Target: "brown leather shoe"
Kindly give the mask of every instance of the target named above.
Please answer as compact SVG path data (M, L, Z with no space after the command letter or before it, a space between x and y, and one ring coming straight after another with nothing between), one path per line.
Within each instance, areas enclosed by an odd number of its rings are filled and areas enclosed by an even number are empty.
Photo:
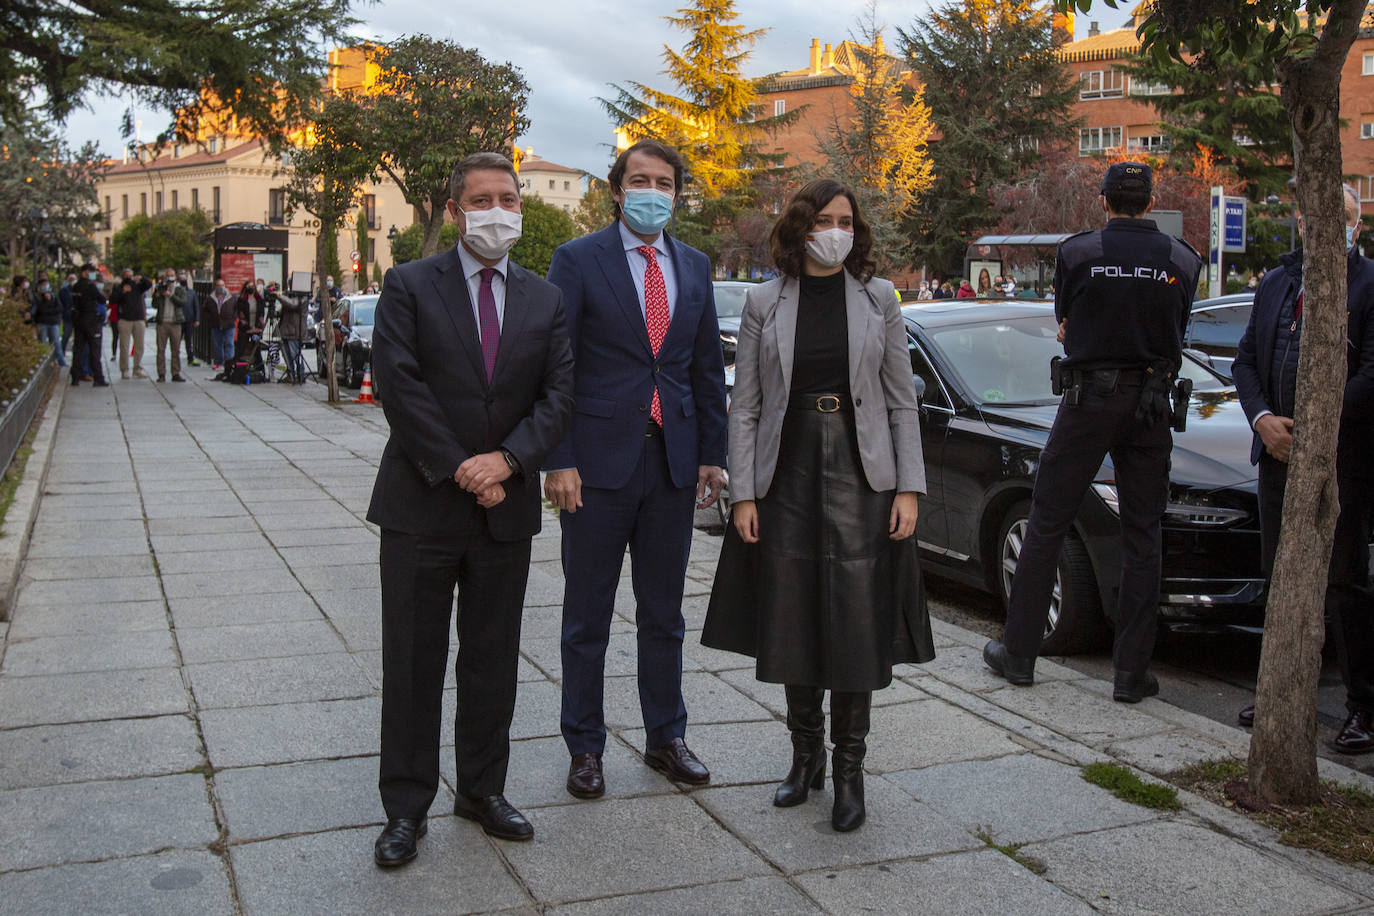
M594 799L604 796L605 786L600 753L574 754L571 760L566 785L567 791L576 798L585 799Z
M1374 750L1374 714L1367 710L1359 709L1350 714L1333 743L1333 747L1336 751L1346 754L1361 754Z
M682 738L675 738L670 743L659 748L646 751L644 759L649 766L674 780L691 785L704 785L709 783L710 775L707 769L687 747Z

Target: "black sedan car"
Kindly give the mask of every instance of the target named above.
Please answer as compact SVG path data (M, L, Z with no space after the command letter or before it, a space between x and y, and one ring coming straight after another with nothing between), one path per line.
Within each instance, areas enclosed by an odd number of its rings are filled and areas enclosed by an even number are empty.
M1005 604L1026 528L1037 464L1059 404L1050 387L1049 360L1060 353L1052 307L1040 302L967 303L947 300L904 307L913 367L922 407L922 434L929 493L922 501L917 532L926 570L1001 596ZM1195 383L1186 432L1174 436L1169 498L1164 523L1164 569L1160 585L1161 625L1178 630L1261 625L1264 582L1260 571L1256 472L1248 462L1251 432L1233 388L1201 362L1187 358L1182 371ZM1105 643L1121 580L1116 482L1109 456L1084 500L1061 555L1041 652L1052 655L1087 651Z
M724 360L726 365L734 364L741 318L744 309L747 290L757 284L741 281L713 281L715 305Z
M1185 334L1184 346L1205 355L1209 366L1225 377L1231 378L1231 365L1235 357L1239 341L1247 326L1253 303L1253 291L1195 301Z

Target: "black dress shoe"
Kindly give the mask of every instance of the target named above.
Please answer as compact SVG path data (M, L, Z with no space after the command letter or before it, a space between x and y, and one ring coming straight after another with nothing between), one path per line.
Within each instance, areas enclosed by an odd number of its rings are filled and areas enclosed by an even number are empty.
M682 738L675 738L668 744L656 749L646 751L644 759L649 766L674 780L691 785L704 785L709 783L710 775L707 769L687 747Z
M1333 749L1345 754L1361 754L1374 750L1374 715L1370 711L1361 709L1351 713L1333 743Z
M566 785L567 791L576 798L585 799L601 798L606 793L600 753L574 754L571 760Z
M1156 696L1159 692L1159 683L1155 676L1147 672L1139 674L1119 671L1115 673L1114 682L1113 699L1118 702L1133 703L1139 703L1143 698Z
M1012 655L999 640L991 640L984 646L983 657L986 665L996 674L1016 686L1029 686L1033 684L1034 658L1026 659Z
M427 819L394 818L388 820L374 844L374 860L379 867L393 867L405 864L416 858L418 839L427 833Z
M1245 727L1253 727L1255 720L1255 706L1252 704L1238 712L1238 720L1239 724Z
M470 798L460 795L455 796L454 814L478 823L488 835L502 839L519 841L532 839L534 832L528 820L500 794L478 798Z

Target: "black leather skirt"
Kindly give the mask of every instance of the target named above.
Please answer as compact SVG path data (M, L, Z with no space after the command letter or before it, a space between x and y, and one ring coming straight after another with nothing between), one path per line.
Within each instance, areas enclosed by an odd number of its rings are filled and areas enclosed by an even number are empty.
M914 538L894 543L888 536L888 522L895 492L871 490L862 469L853 414L847 403L823 399L822 409L790 409L784 422L776 471L768 495L757 501L760 541L747 546L731 526L727 530L702 640L705 645L754 656L758 679L767 682L813 686L842 691L870 691L889 685L893 663L931 660L934 655Z

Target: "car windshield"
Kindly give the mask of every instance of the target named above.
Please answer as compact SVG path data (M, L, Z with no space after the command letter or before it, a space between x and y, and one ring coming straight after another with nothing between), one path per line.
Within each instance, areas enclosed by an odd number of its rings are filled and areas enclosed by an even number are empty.
M714 297L717 317L738 317L742 315L745 305L745 301L748 288L741 286L715 286L714 291Z
M361 326L368 327L374 325L374 314L377 300L374 296L366 299L351 300L349 305L350 319L350 325L356 327Z
M967 394L976 404L1054 404L1060 399L1052 393L1049 367L1052 359L1064 353L1056 338L1057 327L1052 314L931 329L928 336L950 366ZM1184 358L1181 374L1193 381L1195 391L1220 390L1226 387L1218 377L1191 359Z

